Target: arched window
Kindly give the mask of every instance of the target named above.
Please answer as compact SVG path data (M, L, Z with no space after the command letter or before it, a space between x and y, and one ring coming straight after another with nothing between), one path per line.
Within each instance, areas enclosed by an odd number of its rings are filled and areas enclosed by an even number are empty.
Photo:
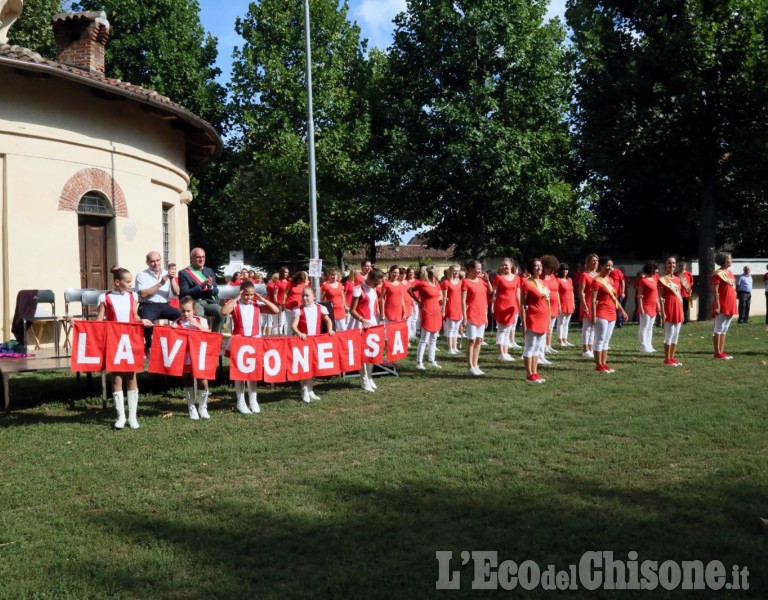
M77 209L78 214L88 215L105 216L110 217L114 215L113 210L106 196L96 191L89 191L80 198Z

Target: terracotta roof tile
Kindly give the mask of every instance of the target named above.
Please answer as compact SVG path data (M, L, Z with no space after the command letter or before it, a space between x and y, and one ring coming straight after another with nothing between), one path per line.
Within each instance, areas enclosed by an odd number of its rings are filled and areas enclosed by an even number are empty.
M397 246L391 245L379 245L376 250L377 260L407 260L425 258L444 260L452 259L455 249L455 245L451 245L448 249L440 249L430 248L425 245L411 244L401 244ZM367 248L361 248L355 252L346 256L345 260L350 261L361 260L367 256Z

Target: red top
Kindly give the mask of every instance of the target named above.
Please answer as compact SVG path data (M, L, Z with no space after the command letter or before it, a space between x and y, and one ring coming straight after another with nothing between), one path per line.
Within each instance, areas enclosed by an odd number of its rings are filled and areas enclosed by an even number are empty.
M345 296L347 306L351 308L351 306L355 284L351 279L347 279L347 281L343 283Z
M274 291L275 297L273 301L279 306L283 306L283 298L285 291L290 285L290 280L286 279L279 280L274 283Z
M720 269L713 274L711 282L718 285L718 293L720 308L720 314L731 316L738 314L737 305L737 298L735 284L735 278L732 272L726 269ZM718 273L722 274L725 278L724 280ZM713 315L714 313L714 302L713 304Z
M336 320L341 320L345 318L344 299L344 286L340 283L337 282L335 286L328 282L324 282L320 288L321 296L324 301L330 301L333 306L333 318Z
M617 295L617 297L621 297L621 284L625 279L623 272L619 268L614 268L609 275L610 278ZM625 290L626 293L626 287Z
M556 316L561 312L560 303L560 295L559 291L560 281L555 274L550 274L543 278L544 284L548 286L550 290L550 310L552 316Z
M276 287L275 282L270 281L270 282L266 284L266 295L267 299L276 304L278 303L275 297L275 293Z
M578 273L574 279L574 286L577 293L583 282L584 286L584 294L585 302L580 303L580 318L584 320L585 314L585 310L591 308L590 286L595 276L583 271Z
M414 304L412 299L407 292L407 290L412 287L413 281L402 280L400 284L404 286L405 294L404 298L405 300L405 319L409 318L413 313L413 308Z
M683 318L682 297L678 297L672 289L676 289L680 294L681 288L681 282L679 277L674 276L665 276L660 278L658 284L658 290L664 301L663 308L665 321L672 323L683 323ZM667 285L663 284L666 280Z
M642 307L644 312L650 317L655 318L657 314L657 303L659 290L656 283L652 277L639 277L635 283L637 297L642 293Z
M538 285L529 279L522 280L520 286L522 296L521 300L526 307L525 318L526 330L530 331L538 335L546 334L550 328L550 304L546 294L549 290L542 280L538 280Z
M302 294L305 287L307 287L308 283L301 282L295 285L289 284L284 306L288 310L292 310L299 307L302 303Z
M442 326L441 307L441 285L437 282L431 283L427 281L415 281L413 286L415 294L417 289L419 293L419 298L422 304L420 313L421 327L427 331L432 333L439 332Z
M590 285L590 293L595 290L597 291L595 313L595 317L609 321L615 321L617 318L616 304L607 287L608 285L615 295L615 289L608 278L595 278Z
M496 296L494 304L494 318L496 322L502 325L509 325L514 322L520 310L518 295L519 294L521 277L512 274L512 280L507 280L503 275L497 275L494 281L494 285L496 289Z
M303 306L299 307L299 321L296 328L301 332L309 336L319 335L321 330L323 315L327 314L327 309L322 305L316 303L311 307ZM312 331L309 331L309 325L307 317L307 311L314 311L315 313L312 323L313 324Z
M250 337L260 337L259 319L260 317L260 308L259 304L255 302L249 305L245 305L239 300L231 313L232 323L232 335L242 335Z
M566 279L559 278L559 298L561 306L561 313L566 314L572 314L575 309L575 303L573 283L573 279L569 278L564 278Z
M393 321L401 320L405 318L404 307L404 297L407 293L408 286L400 282L395 282L385 281L383 285L384 301L384 315L386 319Z
M693 289L693 283L694 279L692 273L688 271L681 272L681 284L683 283L682 278L683 277L685 278L688 284L689 289L691 289L691 294L686 290L684 286L681 286L681 294L682 298L686 298L690 297Z
M450 320L457 321L462 320L461 291L462 289L461 280L457 278L456 280L446 279L442 282L442 288L446 294L445 318Z
M474 279L465 278L462 283L462 293L466 292L467 318L468 322L478 326L487 324L487 314L488 304L487 299L488 285L485 280L478 278Z

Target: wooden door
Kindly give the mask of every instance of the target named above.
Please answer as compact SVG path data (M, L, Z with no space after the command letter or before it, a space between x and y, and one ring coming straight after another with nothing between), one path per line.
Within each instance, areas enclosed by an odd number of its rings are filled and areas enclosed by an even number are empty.
M98 219L91 219L80 217L79 224L79 239L81 287L86 288L95 288L101 290L107 289L107 260L106 256L107 244L107 235L106 228L108 220Z

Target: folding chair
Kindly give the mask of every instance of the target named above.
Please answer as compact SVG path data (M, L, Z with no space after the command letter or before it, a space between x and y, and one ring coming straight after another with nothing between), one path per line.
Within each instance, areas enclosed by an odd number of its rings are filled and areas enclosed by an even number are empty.
M86 288L82 290L81 301L81 308L84 318L92 320L96 318L98 310L98 302L99 296L103 293L99 290L91 288Z
M42 336L47 323L54 323L54 340L56 352L58 353L59 343L59 318L56 314L55 299L55 293L49 289L41 289L36 293L37 309L33 317L24 319L24 345L27 345L26 340L27 328L31 329L35 342L35 349L39 351ZM40 304L50 304L50 309L43 308Z
M219 290L218 296L219 302L222 306L230 299L239 297L240 293L240 289L239 286L234 286L228 285L226 286L219 286L218 290ZM226 330L227 332L231 332L232 328L231 320L231 316L222 317L224 320L222 329Z
M70 339L72 328L72 320L85 318L83 302L82 298L84 292L92 289L88 288L72 288L64 290L65 314L62 319L65 339L63 346L65 353L71 349L71 343ZM72 314L70 311L70 305L74 303L80 303L80 314Z

